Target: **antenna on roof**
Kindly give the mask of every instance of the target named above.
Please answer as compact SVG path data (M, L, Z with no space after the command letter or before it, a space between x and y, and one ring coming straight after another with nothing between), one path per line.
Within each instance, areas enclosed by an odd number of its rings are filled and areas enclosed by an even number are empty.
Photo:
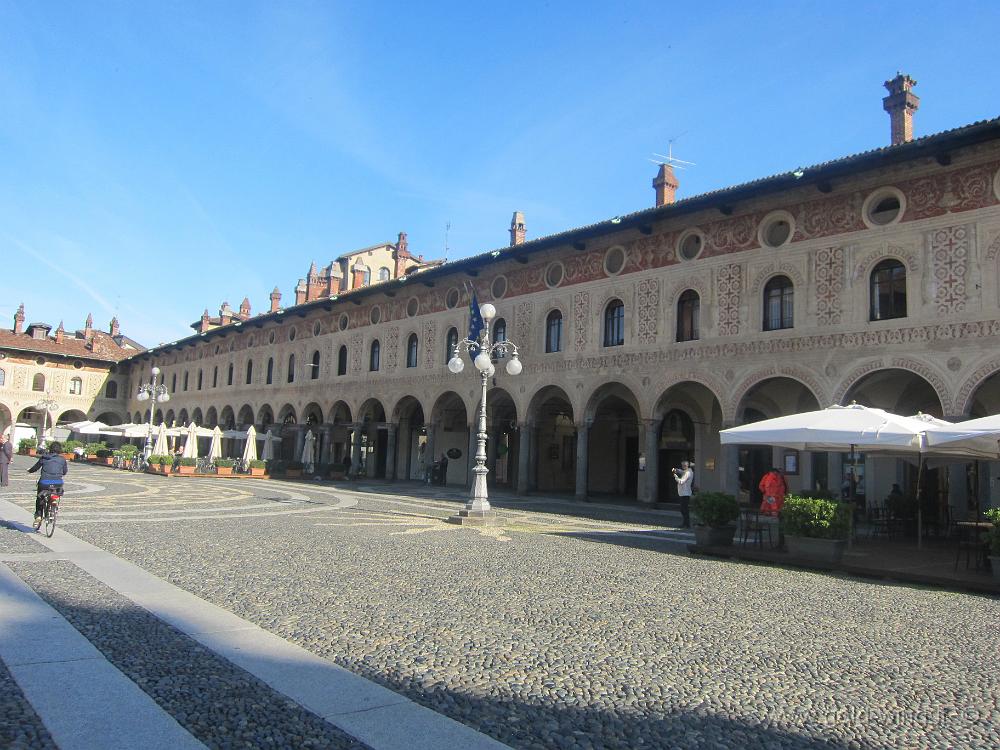
M449 250L449 234L451 226L450 220L446 222L445 234L444 251L444 261L447 262Z
M657 159L648 159L653 163L660 165L665 164L680 169L684 169L688 166L695 166L696 164L692 162L679 159L672 156L672 147L674 142L687 133L687 131L673 137L668 140L668 154L664 155L654 152L653 155Z

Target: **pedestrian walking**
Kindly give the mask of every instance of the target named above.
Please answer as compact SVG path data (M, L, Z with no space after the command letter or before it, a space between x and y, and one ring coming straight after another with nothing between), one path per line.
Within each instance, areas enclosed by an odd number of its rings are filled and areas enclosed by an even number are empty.
M5 487L9 485L9 467L12 461L13 454L12 445L7 435L4 434L0 436L0 486Z
M689 512L694 480L694 472L688 461L682 461L680 469L674 468L672 472L674 478L677 483L681 514L682 514L682 528L690 528L690 517Z

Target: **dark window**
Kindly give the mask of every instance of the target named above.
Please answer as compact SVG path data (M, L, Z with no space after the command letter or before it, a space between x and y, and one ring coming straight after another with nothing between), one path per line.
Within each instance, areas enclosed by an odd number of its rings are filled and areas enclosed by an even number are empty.
M248 359L246 367L246 384L251 384L253 375L253 361Z
M320 372L320 353L318 350L313 353L312 357L310 378L315 380L319 378Z
M495 323L493 329L493 343L497 343L507 341L507 334L506 321L502 318L498 318ZM503 352L498 352L495 358L501 358L505 356Z
M5 377L6 377L4 369L0 369L0 386L3 386L5 383Z
M169 389L173 392L176 392L177 388L177 374L173 372L171 382L171 389Z
M116 381L109 381L106 386L105 397L109 399L113 399L117 398L118 385Z
M416 333L413 333L408 337L407 344L406 367L411 368L417 367L418 357L418 338Z
M363 285L368 286L371 280L371 273L370 269L365 268L363 276Z
M874 268L871 274L871 296L870 320L875 321L906 317L906 268L899 260L891 259L881 262Z
M545 349L546 353L552 353L561 351L561 342L563 319L561 311L557 310L553 310L548 315L546 319L546 330Z
M234 377L234 366L231 362L228 367L227 380L227 385L233 385Z
M273 358L269 358L267 362L266 369L266 373L265 382L269 385L273 383L273 365L274 363Z
M788 329L793 327L793 312L794 290L791 280L785 276L776 276L769 281L764 289L764 312L763 329L767 331L771 330Z
M700 299L698 293L690 289L681 294L677 304L677 325L676 340L679 342L699 340L699 325Z
M449 330L446 337L446 353L445 362L447 363L454 355L459 338L458 337L458 332L456 328L452 327Z
M203 371L199 369L198 373L197 382L197 390L202 390L203 386Z
M186 370L183 377L183 390L187 392L189 385L189 374Z
M378 340L374 340L371 344L370 353L370 358L369 367L370 371L374 372L379 370L380 362L380 344Z
M338 360L337 371L338 377L347 374L348 353L346 345L342 345L338 352Z
M218 366L214 366L213 371L212 388L216 388L218 385Z
M288 357L287 380L288 383L293 383L295 379L295 355L293 354Z
M70 382L69 394L74 395L78 395L82 394L82 379L78 378L73 378Z
M617 299L610 302L606 308L604 314L604 330L603 345L607 347L610 346L618 346L624 344L624 305L622 301Z

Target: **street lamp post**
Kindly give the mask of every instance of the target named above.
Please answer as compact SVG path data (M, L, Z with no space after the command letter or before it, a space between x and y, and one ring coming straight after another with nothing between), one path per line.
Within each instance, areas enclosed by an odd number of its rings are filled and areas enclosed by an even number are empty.
M459 514L448 519L451 523L475 525L496 525L500 523L488 500L486 456L487 426L486 406L488 383L496 372L492 359L510 354L505 370L514 377L521 372L522 366L516 345L509 341L490 342L490 324L497 311L492 304L487 303L480 306L480 313L484 322L478 341L467 339L459 341L454 348L452 357L448 363L449 370L456 375L464 370L463 352L478 351L474 359L474 364L480 375L481 385L475 466L472 470L474 477L470 498L465 507Z
M165 383L157 383L157 379L160 373L160 368L154 366L151 370L152 377L150 382L140 384L137 396L139 402L151 401L150 414L144 451L144 456L148 459L153 449L153 423L155 416L156 403L166 403L171 398Z
M40 400L34 407L43 411L43 421L41 438L39 442L39 453L44 451L47 444L46 440L47 420L48 412L57 410L59 407L57 402L51 398L50 391L46 390L44 399Z

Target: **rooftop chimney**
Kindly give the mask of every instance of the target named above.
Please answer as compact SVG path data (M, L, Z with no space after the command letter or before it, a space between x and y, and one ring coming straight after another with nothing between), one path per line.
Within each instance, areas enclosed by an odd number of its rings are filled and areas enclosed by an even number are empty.
M118 337L120 334L120 326L118 321L116 317L113 317L110 323L109 329L111 337Z
M211 328L210 317L209 313L206 307L200 320L199 331L201 333L207 332Z
M307 300L307 287L304 279L300 279L295 289L295 305L301 305Z
M65 331L63 321L60 321L58 328L56 329L55 338L55 342L58 344L62 344L64 339Z
M250 318L251 314L251 305L249 301L248 297L244 297L244 298L240 305L239 310L239 316L241 320L246 320Z
M93 329L93 318L92 314L88 313L85 323L84 337L86 341L92 340L94 332Z
M278 288L276 286L270 295L270 312L276 312L280 307L281 294Z
M25 317L24 304L21 302L16 312L14 318L14 324L13 333L20 334L23 332L23 328Z
M676 192L679 185L671 165L666 163L661 163L656 178L651 182L655 190L656 199L655 206L658 207L665 205L674 203L676 200Z
M526 236L526 227L523 213L516 210L513 214L510 227L510 247L524 244Z
M883 100L883 105L886 112L890 114L891 128L891 145L897 145L911 141L913 137L912 122L913 114L919 107L919 98L910 92L917 83L909 75L897 72L897 77L883 83L889 93Z
M221 306L219 311L220 325L226 326L232 321L233 313L228 301L224 301Z

